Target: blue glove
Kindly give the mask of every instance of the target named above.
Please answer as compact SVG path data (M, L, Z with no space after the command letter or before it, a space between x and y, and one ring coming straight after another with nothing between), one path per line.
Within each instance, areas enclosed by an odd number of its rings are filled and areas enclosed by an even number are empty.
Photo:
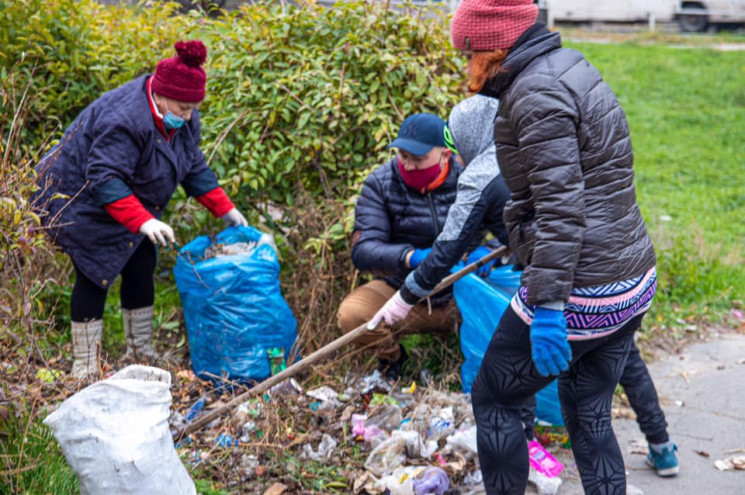
M544 376L557 375L568 369L572 356L571 348L568 342L566 329L567 324L562 311L540 307L536 307L532 324L530 330L530 335L532 347L532 358L539 373Z
M467 259L466 264L468 265L477 261L492 252L492 250L485 246L479 246L470 253ZM475 271L480 277L487 278L496 260L493 260L481 267L480 267Z
M431 253L431 248L424 249L414 249L412 254L408 262L411 269L415 268Z

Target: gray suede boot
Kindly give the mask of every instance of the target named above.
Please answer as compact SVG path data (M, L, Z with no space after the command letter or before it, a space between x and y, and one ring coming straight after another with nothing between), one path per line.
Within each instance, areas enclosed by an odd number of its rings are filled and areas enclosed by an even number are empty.
M122 309L127 350L126 351L127 355L132 355L136 359L148 358L152 359L157 358L155 351L152 344L152 329L154 310L154 306L133 309Z
M103 319L98 319L86 322L71 322L71 330L73 346L73 358L72 375L81 379L86 377L95 378L99 377L99 371L97 355L100 349L103 324Z

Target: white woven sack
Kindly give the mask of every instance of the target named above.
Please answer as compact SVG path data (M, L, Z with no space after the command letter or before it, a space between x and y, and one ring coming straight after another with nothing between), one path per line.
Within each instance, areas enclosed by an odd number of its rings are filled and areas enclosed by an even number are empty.
M162 369L134 364L125 368L108 379L93 384L65 400L57 410L43 420L52 430L68 462L78 476L81 495L179 494L190 495L197 493L194 484L176 452L168 425L169 410L172 398L169 390L171 381L170 374Z

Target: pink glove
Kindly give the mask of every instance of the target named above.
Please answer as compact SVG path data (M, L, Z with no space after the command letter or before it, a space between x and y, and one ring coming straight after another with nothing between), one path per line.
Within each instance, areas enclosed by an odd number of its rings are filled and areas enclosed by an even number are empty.
M385 304L373 317L368 324L368 330L374 330L383 319L389 325L391 325L406 318L413 306L405 302L401 296L399 291L397 291L392 298L388 300Z

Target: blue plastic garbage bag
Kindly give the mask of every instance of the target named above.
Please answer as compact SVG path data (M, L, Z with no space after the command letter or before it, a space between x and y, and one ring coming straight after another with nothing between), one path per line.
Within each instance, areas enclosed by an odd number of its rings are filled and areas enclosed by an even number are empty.
M240 254L223 255L205 259L207 249L217 244L228 245L244 242L258 242L263 234L254 227L228 227L213 238L201 235L179 250L174 273L183 308L190 348L192 366L196 374L203 378L223 378L242 381L261 381L271 375L271 363L266 351L282 349L287 360L297 338L297 321L282 295L278 278L280 267L273 245L261 244Z
M472 273L454 283L454 296L462 318L460 333L461 348L465 359L461 368L462 388L465 393L470 393L472 384L478 373L482 360L503 313L508 307L513 296L519 288L521 272L513 270L512 264L492 270L487 280ZM536 418L554 425L563 425L555 380L536 394Z

